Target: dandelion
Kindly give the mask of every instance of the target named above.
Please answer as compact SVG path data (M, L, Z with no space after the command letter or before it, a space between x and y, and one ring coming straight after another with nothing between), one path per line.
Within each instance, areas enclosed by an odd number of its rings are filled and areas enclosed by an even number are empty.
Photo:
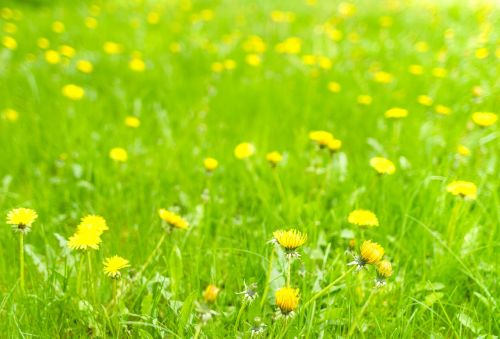
M85 26L89 29L95 29L97 27L98 23L97 19L96 19L92 17L86 17L84 21Z
M459 181L454 181L447 185L446 190L453 195L462 197L462 198L466 199L475 200L477 197L477 186L473 183L472 182L457 180Z
M18 45L17 41L13 38L9 36L6 36L2 38L2 43L4 47L11 50L15 50L16 49Z
M105 42L103 46L103 49L107 54L112 55L118 54L122 52L123 48L120 44L114 42L108 41L109 42Z
M212 284L209 284L206 288L203 293L203 296L204 300L208 303L214 303L220 291L220 289L216 286Z
M393 82L394 78L392 75L392 74L386 72L380 71L378 71L374 73L374 80L379 83L387 84Z
M445 78L447 75L447 70L445 68L439 67L437 67L432 69L432 75L437 78Z
M396 170L395 166L393 162L385 158L381 157L374 157L370 159L370 166L375 169L377 173L381 174L385 174L392 175L395 171Z
M245 142L243 143L238 144L234 150L234 154L236 158L241 159L245 159L251 157L255 152L255 147L252 143Z
M388 110L384 113L385 117L389 119L398 119L403 118L408 116L408 110L402 108L396 107L395 107Z
M74 48L68 45L63 45L61 46L60 46L59 50L61 54L62 55L68 58L72 58L75 54L76 52Z
M261 64L262 60L261 56L257 54L248 54L245 58L246 61L248 65L255 67L259 66Z
M307 240L307 235L299 231L294 229L286 230L278 230L273 233L274 241L281 246L288 252L293 252L303 245Z
M183 229L187 229L189 227L189 223L187 221L177 214L162 208L158 212L160 218L166 222L171 226L175 228Z
M128 154L126 150L122 148L118 147L114 148L113 148L110 150L109 157L116 162L126 162L128 159Z
M463 145L458 145L457 148L457 153L460 155L465 157L470 156L471 152L469 148L467 146Z
M14 122L18 120L19 118L19 114L16 110L12 109L4 109L2 113L2 119L12 122Z
M422 75L424 72L424 68L420 65L410 65L408 70L411 74L416 75Z
M204 167L207 172L212 172L217 168L219 164L217 160L214 158L208 157L204 159L203 162Z
M299 289L288 287L282 287L276 291L275 295L275 299L276 305L281 313L282 316L293 316L294 312L297 308L299 303Z
M69 85L65 85L62 89L62 94L69 99L77 101L83 98L85 94L85 90L81 87L73 84L67 84Z
M75 250L87 250L91 249L98 250L99 246L102 241L100 235L103 233L92 227L80 227L74 235L69 238L67 245L70 249Z
M477 49L474 54L476 58L481 60L487 58L489 54L488 48L484 47Z
M103 217L96 215L88 215L84 217L81 220L80 224L78 226L78 230L80 230L84 228L89 228L93 230L99 234L100 235L105 231L109 230L109 226L108 228L106 221Z
M87 60L78 60L76 64L76 66L77 70L83 73L89 74L90 73L93 71L93 66L91 62Z
M339 93L341 90L341 85L339 83L335 82L329 82L328 85L328 90L333 93Z
M42 37L38 39L37 40L37 46L42 49L47 49L50 45L50 41L46 38Z
M51 27L53 32L58 33L63 33L65 30L65 26L63 22L59 21L54 21L56 22L53 22Z
M50 64L58 64L61 60L60 53L54 50L48 50L44 53L44 57L46 61Z
M357 97L357 101L360 105L364 105L367 106L371 104L373 100L373 98L371 96L367 95L360 95Z
M104 263L104 273L109 277L113 279L117 279L121 277L121 273L120 270L125 268L130 267L129 261L119 256L115 255L116 256L110 257L105 259Z
M137 117L133 116L127 116L124 121L125 125L128 127L134 128L138 128L140 125L140 121Z
M130 60L129 64L129 68L133 71L137 72L141 72L145 70L146 66L145 62L140 58L138 57L134 57Z
M488 127L493 125L497 122L498 118L497 114L490 112L476 112L472 114L472 121L477 125L481 127Z
M349 265L356 265L358 270L363 268L370 264L375 264L379 262L382 258L384 254L384 250L382 246L376 243L369 240L363 242L360 248L360 255L356 256L353 262L349 263Z
M435 108L435 112L442 115L449 115L451 114L451 110L450 108L443 105L437 105Z
M332 154L340 150L342 146L342 141L338 139L332 138L334 139L329 140L327 144L327 146L329 150Z
M425 106L432 106L433 102L432 98L426 95L421 95L417 97L417 102L422 105Z
M372 212L368 210L364 210L360 209L359 210L355 210L350 213L348 217L348 222L352 224L357 225L364 228L369 228L379 226L379 222L377 216Z
M384 259L384 260L379 261L376 265L377 276L376 281L376 286L378 287L382 286L386 284L386 279L393 275L393 270L392 265L390 261Z
M329 145L328 144L329 142L334 139L334 135L329 132L321 130L316 130L318 131L311 131L309 134L309 139L316 143L322 148Z
M282 156L279 152L275 151L271 152L266 155L266 159L268 162L272 167L276 167L282 160L283 157Z
M243 295L243 301L246 303L252 303L258 296L257 288L257 284L255 283L248 285L244 282L244 290L235 294Z

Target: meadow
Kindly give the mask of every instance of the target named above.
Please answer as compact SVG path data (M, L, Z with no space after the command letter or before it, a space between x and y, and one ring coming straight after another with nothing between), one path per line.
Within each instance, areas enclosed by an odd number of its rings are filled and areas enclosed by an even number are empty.
M0 4L0 249L0 338L251 338L496 338L500 335L499 232L500 213L498 116L500 105L500 8L496 1L358 0L332 1L137 0L131 1L4 0Z

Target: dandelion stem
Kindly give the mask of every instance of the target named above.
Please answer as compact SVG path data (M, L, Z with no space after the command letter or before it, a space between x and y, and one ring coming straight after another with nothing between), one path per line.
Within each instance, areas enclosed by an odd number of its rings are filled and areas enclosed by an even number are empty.
M91 294L93 302L94 300L95 302L95 292L93 287L92 266L92 260L90 250L87 250L88 268L88 276L89 288L91 292L88 294Z
M267 272L265 286L262 297L260 305L261 309L266 301L268 292L269 292L269 284L271 277L273 260L274 258L274 246L271 250Z
M343 279L356 268L352 267L346 271L340 276L338 278L311 297L308 301L304 304L303 309L305 309L314 301L320 297L325 294L334 286Z
M235 336L239 328L239 323L244 310L246 306L246 303L244 302L242 302L242 304L240 308L235 322L234 328Z
M164 241L166 237L167 233L165 232L160 239L155 248L151 253L141 268L136 274L134 278L135 279L136 279L141 276L141 275L151 262L154 258L156 254L160 248Z
M282 200L282 204L285 203L286 199L286 197L281 181L278 173L276 169L277 168L272 168L272 171L275 182Z
M83 265L84 259L82 255L80 257L78 270L77 275L77 283L76 281L77 294L80 295L81 289L81 277L83 269Z
M115 279L117 278L113 279L113 297L112 295L113 299L113 302L116 307L117 303L117 279Z
M455 236L455 233L458 216L462 207L463 199L460 199L454 206L452 210L451 214L447 228L448 238L448 242L451 246Z
M359 320L361 319L373 296L376 292L377 291L374 287L371 292L369 296L359 312L358 313L355 319L348 332L347 337L349 337L353 334L357 327Z
M291 271L292 257L290 256L288 256L288 260L287 275L287 287L290 287L291 279Z
M20 233L20 281L21 291L24 292L25 288L24 268L24 235L21 231Z

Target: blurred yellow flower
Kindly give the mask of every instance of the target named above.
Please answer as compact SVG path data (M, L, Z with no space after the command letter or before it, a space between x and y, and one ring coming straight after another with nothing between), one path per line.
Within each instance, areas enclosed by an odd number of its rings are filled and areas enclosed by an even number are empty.
M328 90L333 93L337 93L341 91L341 85L338 83L333 81L328 83Z
M423 74L424 70L422 66L420 65L416 65L414 64L409 66L409 72L414 75L419 75Z
M297 309L299 302L299 289L296 289L288 287L282 287L275 292L275 298L276 304L280 310L283 315L289 315Z
M12 34L17 32L17 26L15 24L8 22L6 22L3 27L3 31L6 33Z
M281 246L285 249L289 251L293 251L297 249L303 245L307 240L307 235L299 231L294 229L286 230L278 230L273 233L274 240Z
M357 102L361 105L366 105L366 106L371 104L373 100L373 98L371 96L367 95L359 95L357 98Z
M137 128L140 126L140 122L139 118L138 118L134 116L127 116L124 121L125 125L132 128Z
M162 208L163 209L159 209L158 213L160 218L169 224L170 226L181 229L187 229L189 226L188 222L184 219L181 216Z
M2 43L5 48L12 50L16 49L18 45L16 40L12 37L8 36L4 36L2 39Z
M93 66L91 62L87 60L78 60L76 64L76 69L83 73L91 73L93 70Z
M218 166L218 161L215 159L210 157L203 159L203 164L206 171L211 172L215 170Z
M302 40L300 38L294 37L289 37L282 42L278 44L277 44L275 48L278 53L283 54L296 54L300 53L302 44Z
M130 267L129 261L119 256L115 255L115 256L108 258L106 258L103 264L104 264L104 272L107 276L112 278L114 279L118 278L122 275L121 274L120 270L125 268Z
M274 167L278 165L282 160L282 156L279 152L275 151L271 152L266 155L266 159L269 163L270 165Z
M146 66L145 62L140 58L138 57L134 57L130 60L129 64L129 68L133 71L137 72L141 72L145 70Z
M261 37L255 35L251 35L244 41L242 46L244 50L248 53L263 54L266 50L266 44Z
M147 16L147 22L152 25L158 24L160 20L160 16L158 12L157 12L151 11L153 12L149 12Z
M6 223L12 226L13 230L17 232L23 233L25 234L29 232L34 221L38 218L38 214L33 209L23 208L15 208L17 209L10 210L7 215Z
M74 235L69 238L67 245L72 250L78 249L83 250L93 249L95 250L99 249L99 246L102 241L100 237L101 233L99 233L96 229L89 227L84 227L76 231Z
M433 68L432 73L433 76L438 78L442 78L446 77L447 73L447 70L445 68L437 67L435 68Z
M123 148L117 147L113 148L112 148L109 153L109 157L116 162L126 162L128 159L128 155L127 151Z
M85 94L85 90L81 87L73 84L67 84L69 85L65 85L62 89L62 94L66 97L72 100L79 100L83 98Z
M381 157L374 157L370 159L370 166L375 169L377 173L382 174L386 174L390 175L394 173L396 169L394 163L388 159Z
M50 64L56 64L60 62L61 60L60 53L54 50L47 50L44 55L46 61Z
M42 49L47 49L50 45L50 41L46 38L42 37L38 39L37 40L37 46Z
M391 276L392 276L393 272L392 265L389 261L385 259L379 262L378 262L376 266L377 272L381 277L387 278Z
M360 249L360 258L364 264L375 264L381 260L384 254L384 250L382 246L381 246L377 243L376 243L369 240L368 241L364 241Z
M429 46L427 42L423 41L420 41L416 43L415 46L414 45L416 51L422 53L427 52L429 50Z
M243 159L251 157L255 152L255 147L253 144L246 142L238 144L235 148L234 153L235 157L239 159Z
M2 112L2 119L13 122L17 121L19 118L19 114L16 110L12 109L8 108L10 109L4 109Z
M454 181L447 185L446 190L453 195L458 196L469 199L474 200L477 198L477 188L475 184L471 182L459 180L458 181Z
M498 118L497 114L496 114L492 112L476 112L472 114L472 121L477 125L483 127L488 127L493 125L497 122Z
M105 42L103 46L103 51L104 49L105 53L112 55L115 54L119 54L122 52L123 48L120 44L114 42L108 41L109 42Z
M211 284L207 286L203 293L203 297L204 299L207 303L211 303L215 302L218 295L220 291L220 289L216 286L212 284Z
M480 48L475 51L475 56L476 58L481 60L487 58L489 54L488 48L484 47Z
M408 116L408 110L406 109L401 108L397 107L395 107L386 111L384 115L385 115L386 118L393 119L398 119L403 118Z
M425 106L432 106L433 102L432 98L426 95L421 95L417 97L417 102L422 105Z
M338 6L338 13L343 17L348 17L352 16L356 13L357 9L355 4L348 2L341 2Z
M459 155L464 156L469 156L471 153L470 149L464 145L458 145L457 147L457 151Z
M330 152L332 153L336 152L341 149L342 145L342 141L338 139L332 138L332 139L328 141L327 146Z
M79 226L78 224L77 230L80 231L86 228L90 228L93 231L100 235L105 231L109 230L109 228L106 221L102 216L94 215L87 215L81 219Z
M393 82L394 78L392 74L382 71L378 71L374 73L374 80L377 82L386 84L389 83Z
M450 108L443 105L438 105L434 107L436 108L435 109L436 113L443 115L449 115L451 114L451 110Z
M274 10L276 11L272 11L270 16L272 21L274 22L281 23L290 23L294 21L295 19L295 14L291 12L286 12L280 11Z
M236 68L236 61L235 61L231 59L227 59L223 62L225 70L232 70Z
M248 64L255 67L260 65L261 63L261 56L257 54L248 54L245 59L247 63Z
M65 30L65 26L63 22L59 21L56 21L52 23L51 27L53 32L58 33L63 33Z
M84 21L85 26L89 29L95 29L97 27L98 23L97 19L93 17L86 17Z
M352 224L357 225L361 227L371 228L372 227L379 226L379 222L377 216L372 212L368 210L366 210L359 209L351 212L348 217L348 222Z
M334 135L329 132L321 130L316 130L318 131L311 131L309 134L309 139L314 142L318 144L320 147L324 147L329 145L330 141L334 139Z
M76 52L74 48L68 45L62 45L59 47L59 51L61 54L62 55L68 58L72 58L75 54Z

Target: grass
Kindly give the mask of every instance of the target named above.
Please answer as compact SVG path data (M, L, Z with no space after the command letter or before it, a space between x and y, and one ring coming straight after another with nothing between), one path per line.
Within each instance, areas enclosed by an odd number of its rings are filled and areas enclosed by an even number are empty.
M499 171L498 125L481 128L471 122L473 111L498 112L500 92L499 8L485 2L367 1L306 3L270 1L36 1L2 2L0 62L0 110L13 109L18 112L17 120L4 111L0 123L0 212L23 206L35 209L40 216L24 239L26 285L23 292L19 278L19 241L9 226L0 227L0 333L6 337L249 337L252 326L266 324L263 335L272 338L314 337L471 337L499 335ZM309 236L291 270L291 285L300 289L300 302L294 318L276 320L275 291L285 285L287 262L283 252L268 242L276 229L297 228ZM346 274L351 257L345 253L351 239L376 241L382 245L395 270L385 287L374 289L374 269ZM103 215L111 229L103 234L101 248L88 254L69 250L65 241L74 233L81 217L90 214ZM118 253L132 264L116 282L116 300L113 296L114 281L103 274L103 260ZM310 130L328 130L343 142L341 150L333 155L308 140ZM166 234L157 212L160 207L175 210L189 221L191 227ZM375 211L381 226L363 231L347 222L350 211L359 208ZM457 179L471 181L479 187L477 200L463 200L446 192L446 185ZM46 60L46 50L37 46L43 36L57 52L63 44L75 48L53 65ZM386 156L397 165L394 175L377 175L368 162L374 156ZM299 54L280 54L274 47L291 36L302 39ZM233 148L243 140L255 144L257 154L245 160L235 159ZM67 83L81 86L86 92L81 100L70 100L60 92ZM243 309L240 291L255 282L259 297ZM410 115L398 121L384 119L384 112L393 107L406 108ZM245 41L256 34L265 42L265 51L245 51ZM214 303L205 304L202 294L209 283L221 289ZM121 164L108 156L113 147L126 148L129 160ZM284 155L283 161L273 170L264 156L275 149ZM293 22L274 22L270 13L277 10L293 13ZM203 167L204 157L216 157L220 166L209 176ZM146 69L137 73L129 68L130 59L139 52ZM121 54L105 54L102 44L111 41L121 44ZM90 60L94 68L88 75L75 69L80 59ZM329 61L314 65L304 64L304 55L325 56ZM123 124L126 116L138 116L141 125L134 129ZM393 75L390 83L375 82L379 70ZM313 296L345 273L345 277L318 298ZM260 66L248 65L247 54L261 55ZM456 153L460 143L471 149L468 157ZM436 105L449 107L451 115L436 114ZM369 95L373 101L367 105L358 103L358 95ZM53 21L64 22L64 32L54 33ZM423 66L423 75L409 73L410 65ZM430 106L418 103L420 94L433 98ZM8 49L6 35L14 38L18 48ZM97 27L87 28L84 21L96 17ZM330 81L338 83L337 93L329 90ZM213 311L217 313L207 322L201 320ZM221 69L235 61L235 69ZM291 17L274 13L275 19Z

